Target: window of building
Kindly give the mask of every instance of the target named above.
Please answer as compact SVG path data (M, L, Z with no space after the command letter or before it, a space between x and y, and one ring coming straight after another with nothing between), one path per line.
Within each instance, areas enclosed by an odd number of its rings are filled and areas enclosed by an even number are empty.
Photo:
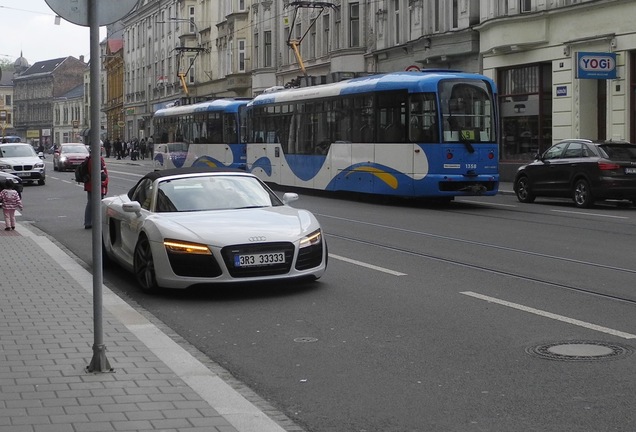
M459 26L459 9L458 0L453 0L452 3L452 28L456 30Z
M234 41L230 40L227 47L226 54L226 69L225 71L226 75L233 73L233 42Z
M335 18L334 26L333 43L333 48L335 49L339 49L340 47L340 43L341 21L341 12L340 8L336 8L334 12Z
M309 52L310 50L309 57L315 60L316 56L316 26L314 25L313 24L310 30L309 47Z
M501 113L501 129L502 133L501 154L501 160L520 161L532 160L535 154L543 151L550 146L552 139L552 81L551 64L540 64L500 70L498 74L499 102Z
M349 30L350 34L349 47L358 47L360 43L359 15L359 3L349 3Z
M394 30L394 44L397 45L401 42L400 33L401 28L400 23L400 0L393 0L393 16L394 20L393 24Z
M523 13L532 11L532 0L520 0L520 11Z
M238 71L241 72L245 72L246 70L245 57L246 59L246 43L245 39L239 39L238 42Z
M5 105L8 106L12 106L12 99L11 95L5 95Z
M264 34L265 41L264 42L265 46L264 53L264 66L267 67L271 67L272 65L272 32L270 31L265 31Z
M323 23L322 46L322 52L321 50L322 55L327 55L329 51L329 42L330 20L330 15L328 14L323 16Z
M189 31L190 33L194 33L196 32L195 19L195 7L190 5L189 10Z
M238 0L238 7L239 11L245 11L246 9L245 0Z
M258 68L259 66L259 35L258 33L254 33L253 44L253 57L252 64L253 68Z
M439 32L440 30L440 13L441 15L440 6L440 0L434 0L433 21L433 26L434 32Z

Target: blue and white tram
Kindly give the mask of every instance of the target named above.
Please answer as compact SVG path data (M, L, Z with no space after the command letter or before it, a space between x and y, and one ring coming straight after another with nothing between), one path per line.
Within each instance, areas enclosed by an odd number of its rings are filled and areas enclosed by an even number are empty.
M499 186L496 87L492 80L482 75L450 71L433 70L420 72L401 72L370 76L324 85L282 90L257 96L248 105L248 130L247 159L248 169L267 182L282 185L331 191L344 191L410 197L433 197L447 199L463 195L496 195Z
M246 169L246 131L245 112L248 99L217 99L190 105L176 106L157 110L153 115L155 144L154 151L154 164L156 169L163 169L196 166L228 167Z

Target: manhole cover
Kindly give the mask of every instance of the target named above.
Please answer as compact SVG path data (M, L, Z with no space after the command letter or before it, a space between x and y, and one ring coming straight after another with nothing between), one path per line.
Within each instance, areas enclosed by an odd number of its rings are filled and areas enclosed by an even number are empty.
M562 341L530 347L526 349L528 353L545 359L567 361L585 361L614 360L628 356L632 354L632 349L620 345L594 341Z

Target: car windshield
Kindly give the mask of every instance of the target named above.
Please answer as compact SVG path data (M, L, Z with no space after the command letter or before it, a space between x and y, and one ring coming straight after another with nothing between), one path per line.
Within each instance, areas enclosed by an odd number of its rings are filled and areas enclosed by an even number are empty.
M156 212L181 212L264 207L278 206L283 204L278 197L269 190L257 179L253 177L224 175L225 176L200 176L166 180L160 182L158 186Z
M608 159L619 161L636 161L636 145L616 144L607 144L599 146L599 147L604 154Z
M84 154L88 155L89 153L85 145L81 144L77 144L79 145L73 145L69 146L67 145L63 146L61 150L62 150L63 153L77 153Z
M37 157L37 156L34 150L30 145L26 144L20 145L4 145L0 147L0 156L3 157Z

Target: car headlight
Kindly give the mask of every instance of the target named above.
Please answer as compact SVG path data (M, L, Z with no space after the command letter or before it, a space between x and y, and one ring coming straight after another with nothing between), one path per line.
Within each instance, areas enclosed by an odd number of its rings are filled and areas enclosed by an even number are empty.
M0 163L0 170L12 170L12 166L9 164L4 163Z
M206 245L194 243L184 242L176 240L172 240L166 239L164 241L164 245L169 252L175 253L186 254L207 255L211 255L211 251Z
M44 168L45 164L43 163L35 163L34 166L34 168Z
M311 246L318 244L322 241L322 234L320 229L319 229L304 237L300 240L300 245L298 247L303 248Z
M61 162L66 162L67 158L68 157L62 156L59 158L60 163Z

